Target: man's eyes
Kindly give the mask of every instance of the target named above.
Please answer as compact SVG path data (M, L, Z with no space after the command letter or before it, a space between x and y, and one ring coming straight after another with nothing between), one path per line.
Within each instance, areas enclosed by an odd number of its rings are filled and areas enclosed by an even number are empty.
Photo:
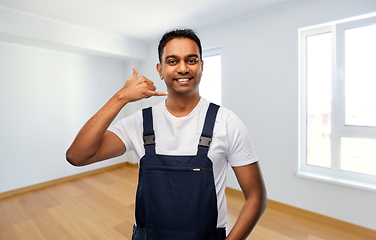
M188 64L192 65L197 63L198 61L198 59L190 59L186 60L187 63ZM167 64L171 65L175 65L179 63L178 62L177 60L167 60Z

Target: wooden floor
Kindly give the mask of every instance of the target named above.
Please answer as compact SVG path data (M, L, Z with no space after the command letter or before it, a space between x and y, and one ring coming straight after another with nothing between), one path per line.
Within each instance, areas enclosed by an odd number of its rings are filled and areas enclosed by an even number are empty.
M137 168L126 166L48 187L0 199L0 240L56 240L63 239L72 240L76 239L80 240L93 239L103 240L130 239L134 220L134 201L137 182ZM281 209L268 206L267 210L248 239L257 240L370 240L375 238L364 236L353 232L349 229L343 229ZM235 194L227 193L229 228L232 227L243 203L242 199Z

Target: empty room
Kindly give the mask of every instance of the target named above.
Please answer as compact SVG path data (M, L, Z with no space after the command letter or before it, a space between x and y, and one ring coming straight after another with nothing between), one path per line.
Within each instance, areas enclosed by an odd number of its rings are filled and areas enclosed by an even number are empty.
M110 0L104 1L74 0L0 0L0 240L113 239L243 239L268 240L376 240L376 6L376 0L265 0L151 1Z

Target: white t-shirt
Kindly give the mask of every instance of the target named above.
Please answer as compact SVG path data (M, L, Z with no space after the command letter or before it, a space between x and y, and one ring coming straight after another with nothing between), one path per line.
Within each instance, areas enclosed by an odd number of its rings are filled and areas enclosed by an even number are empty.
M248 165L257 161L257 157L252 144L250 136L246 128L240 119L231 111L223 107L220 107L216 118L211 145L209 149L208 156L213 163L214 178L217 196L218 216L218 220L217 227L226 227L227 223L227 210L225 194L227 167L229 163L232 167ZM167 109L164 102L156 105L152 108L154 133L155 131L156 153L166 155L196 155L201 134L207 110L210 103L205 99L201 97L200 101L194 109L186 116L178 118L172 115ZM126 151L134 150L139 160L145 153L143 142L143 124L142 111L140 110L134 114L123 119L108 129L115 133L124 143L126 147Z

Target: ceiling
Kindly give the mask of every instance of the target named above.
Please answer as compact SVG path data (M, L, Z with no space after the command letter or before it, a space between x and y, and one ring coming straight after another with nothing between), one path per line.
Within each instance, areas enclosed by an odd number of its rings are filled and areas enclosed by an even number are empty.
M188 1L174 0L32 0L0 0L0 7L7 8L29 14L100 32L123 37L130 39L147 43L159 38L166 31L170 29L188 27L196 30L211 26L238 18L275 8L298 1L299 0L192 0Z

